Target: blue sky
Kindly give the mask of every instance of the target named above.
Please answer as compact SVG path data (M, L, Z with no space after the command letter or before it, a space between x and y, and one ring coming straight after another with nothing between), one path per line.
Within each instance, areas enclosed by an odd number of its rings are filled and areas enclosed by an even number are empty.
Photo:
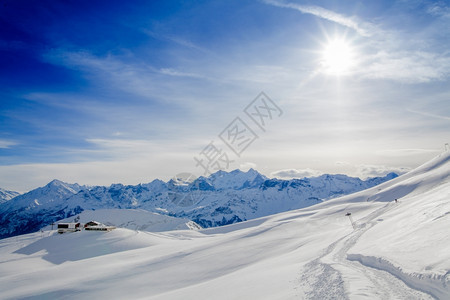
M450 139L450 5L444 1L297 1L291 0L229 1L55 1L0 0L0 188L24 191L43 185L54 178L82 184L99 184L148 182L156 178L167 179L181 172L202 173L194 160L211 141L234 161L225 170L255 168L266 175L286 178L325 173L340 173L363 177L381 175L391 171L406 171L437 155ZM271 119L264 132L245 116L244 109L262 90L284 111L282 115ZM238 116L252 129L258 137L238 158L218 136Z

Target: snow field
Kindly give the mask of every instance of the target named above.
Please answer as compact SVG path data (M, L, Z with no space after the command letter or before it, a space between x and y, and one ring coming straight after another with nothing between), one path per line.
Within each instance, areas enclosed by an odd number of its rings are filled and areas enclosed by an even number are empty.
M448 229L450 224L450 156L448 152L410 173L371 189L299 210L283 213L233 225L196 231L186 230L154 233L120 228L110 232L81 232L53 236L48 232L31 234L0 240L0 299L32 298L77 299L85 297L123 299L232 299L241 298L264 299L433 299L450 299L450 238ZM352 227L346 212L351 212L356 228Z

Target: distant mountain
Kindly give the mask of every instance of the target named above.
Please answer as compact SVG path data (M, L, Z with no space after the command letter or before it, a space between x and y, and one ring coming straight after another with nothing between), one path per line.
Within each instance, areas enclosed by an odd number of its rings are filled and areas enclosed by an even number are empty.
M223 190L232 189L239 190L245 188L259 187L264 181L268 179L267 177L259 173L255 169L250 169L246 172L237 169L231 172L219 171L213 174L208 177L208 181L213 185L215 190Z
M174 216L190 218L205 228L225 225L242 221L309 206L337 197L349 194L369 188L399 176L393 173L384 177L372 178L365 181L343 175L324 175L317 177L291 180L269 179L255 171L251 169L246 173L236 170L229 173L225 172L215 173L206 179L202 177L198 179L207 183L212 187L196 193L195 188L197 182L192 183L191 193L197 198L197 205L184 208L177 208L171 211ZM219 177L219 185L214 181ZM225 182L231 185L227 189Z
M114 184L108 187L101 186L89 187L66 183L55 180L43 187L28 192L0 205L0 238L36 231L42 227L58 220L71 217L87 210L110 209L139 209L191 220L205 228L230 224L259 217L309 206L326 200L366 189L396 177L393 173L383 177L363 180L342 175L324 175L312 178L285 180L267 178L251 168L248 172L237 170L229 172L219 171L207 177L200 177L193 181L173 180L166 182L155 180L148 184L130 185Z
M20 193L13 191L11 191L0 188L0 204L6 202L19 195L20 195Z

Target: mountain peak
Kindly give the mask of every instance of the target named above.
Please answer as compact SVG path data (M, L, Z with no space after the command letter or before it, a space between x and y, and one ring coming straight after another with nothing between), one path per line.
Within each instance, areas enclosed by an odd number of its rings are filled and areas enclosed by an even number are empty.
M245 173L250 174L260 174L258 171L252 168L251 168Z
M236 169L229 172L224 171L220 170L212 174L208 177L209 181L215 188L220 190L227 189L239 189L253 187L260 184L263 180L268 179L257 171L251 168L245 172L239 169Z
M48 183L47 186L61 186L66 184L66 183L57 179L54 179Z
M64 191L66 191L72 194L74 194L78 192L86 186L81 186L77 183L73 184L67 183L57 179L54 179L45 186L44 189L53 190L56 192L60 193ZM39 188L37 189L41 189L43 188Z
M236 175L244 174L251 175L255 175L259 174L261 175L258 171L252 168L251 168L246 171L244 171L240 169L235 169L231 171L228 172L223 170L219 170L214 173L212 173L209 177L213 176L217 177L217 176Z
M239 169L234 169L236 170L233 170L227 174L233 174L233 175L245 173L244 171L243 173L243 171Z

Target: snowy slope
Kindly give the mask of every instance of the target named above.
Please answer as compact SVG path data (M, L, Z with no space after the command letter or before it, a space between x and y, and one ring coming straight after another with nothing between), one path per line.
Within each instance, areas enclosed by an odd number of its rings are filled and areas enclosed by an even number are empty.
M229 172L219 171L207 178L201 177L193 182L181 185L172 181L166 183L157 179L148 184L130 185L114 184L108 187L99 186L89 187L68 184L55 180L45 186L15 198L0 206L0 238L36 231L42 227L60 219L71 217L85 210L112 209L143 209L151 212L162 213L170 216L193 220L204 228L224 225L309 206L325 200L348 194L368 188L396 177L396 173L380 178L373 178L365 181L343 175L323 175L319 177L289 180L269 179L251 168L247 173L237 170Z
M6 202L19 195L20 195L20 193L13 191L11 191L0 188L0 204Z
M50 232L29 234L0 240L0 287L0 299L32 298L60 298L69 299L92 298L197 299L433 299L450 299L450 283L450 153L448 152L412 172L376 187L351 195L331 200L299 210L282 213L236 224L197 231L179 231L152 233L122 229L106 233L86 232L52 236ZM353 218L355 230L346 215L349 211Z
M139 209L101 209L99 210L87 210L77 215L58 221L59 222L72 222L75 220L83 224L92 221L97 221L104 224L128 229L137 230L156 232L175 230L201 229L201 227L194 222L187 219L171 217ZM50 225L43 228L43 230L52 230Z

